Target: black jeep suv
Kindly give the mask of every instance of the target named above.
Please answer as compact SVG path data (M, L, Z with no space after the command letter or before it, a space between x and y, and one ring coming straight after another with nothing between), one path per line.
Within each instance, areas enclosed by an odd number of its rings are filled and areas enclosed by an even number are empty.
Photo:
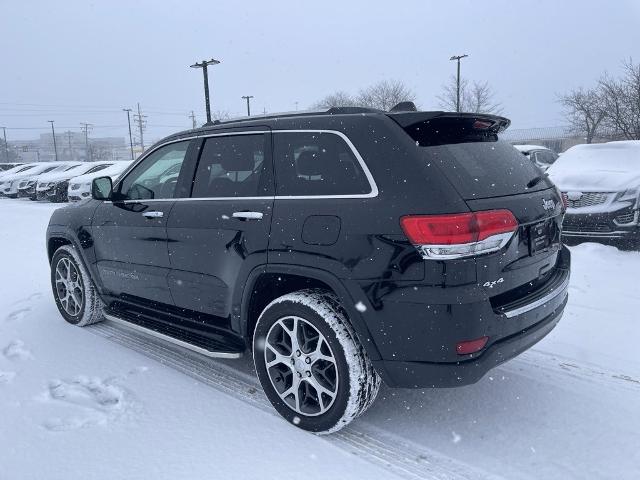
M496 135L510 124L506 118L488 115L336 108L327 111L245 118L175 134L154 145L112 185L108 176L94 180L91 200L54 212L46 235L52 285L59 312L70 323L81 326L106 318L212 357L236 358L249 351L266 395L284 418L304 429L324 433L336 431L366 410L376 396L381 379L392 387L452 387L476 382L490 369L528 349L555 328L567 301L570 253L559 241L563 208L559 192L535 165Z

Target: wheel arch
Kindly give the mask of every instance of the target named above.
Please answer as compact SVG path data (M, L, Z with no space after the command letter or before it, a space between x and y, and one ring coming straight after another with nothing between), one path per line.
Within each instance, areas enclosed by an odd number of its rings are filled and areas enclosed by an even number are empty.
M58 248L65 245L70 245L77 251L80 259L83 263L83 265L91 277L99 293L102 293L102 284L92 259L93 254L92 243L89 237L83 242L78 239L73 235L63 230L58 230L48 233L46 243L48 259L50 266L54 255ZM83 247L83 243L86 245Z
M361 314L356 308L352 297L341 281L331 273L323 270L305 266L272 264L255 268L249 275L243 291L240 307L240 322L238 330L244 338L250 342L258 318L263 309L274 299L291 292L307 288L322 288L332 292L337 296L346 312L348 321L355 331L360 342L372 360L381 359L380 354L375 344L364 319Z

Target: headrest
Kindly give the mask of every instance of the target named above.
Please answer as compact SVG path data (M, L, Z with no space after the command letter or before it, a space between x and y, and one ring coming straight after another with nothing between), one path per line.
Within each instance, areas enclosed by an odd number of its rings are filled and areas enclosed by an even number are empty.
M255 162L252 153L246 152L239 152L227 151L222 154L220 161L221 167L226 171L230 171L234 172L239 171L252 171L255 166Z
M298 157L297 162L297 168L298 174L306 176L315 176L323 174L322 164L322 160L317 152L307 151L302 151Z

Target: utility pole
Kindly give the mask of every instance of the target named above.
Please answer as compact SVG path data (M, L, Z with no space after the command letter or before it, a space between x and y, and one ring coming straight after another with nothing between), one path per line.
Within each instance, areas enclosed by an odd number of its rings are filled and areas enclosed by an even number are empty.
M66 135L68 141L69 157L71 159L73 159L72 150L72 146L71 139L72 141L73 132L69 131L66 131L65 133L65 137Z
M53 139L54 149L55 157L55 161L58 161L57 145L55 136L54 121L52 120L48 120L49 123L51 123Z
M137 123L140 137L140 143L142 152L144 152L144 142L143 133L145 126L146 121L144 119L148 116L142 115L139 102L137 104L137 114L134 114L134 121Z
M298 111L298 106L299 102L297 101L293 102L295 103L295 110Z
M88 137L88 133L92 126L92 124L86 123L80 123L80 124L85 136L86 161L91 161L91 153L89 147Z
M457 83L456 106L456 112L460 112L460 79L461 81L460 74L460 60L469 56L470 55L464 54L465 55L452 56L449 61L457 61Z
M131 159L134 160L133 142L132 138L132 134L130 117L130 113L133 109L121 109L127 113L128 127L130 141Z
M250 110L250 99L255 98L252 96L242 96L242 98L246 100L247 108L247 116L249 116L251 115Z
M201 62L189 66L192 68L202 68L203 70L204 88L207 123L211 123L211 119L210 98L209 94L208 73L208 65L216 65L221 62L213 58L209 60L204 60Z
M192 127L194 130L197 126L195 114L193 110L192 110L190 115L189 116L189 117L192 121Z
M2 127L3 131L5 151L5 161L9 162L9 156L7 140L6 135L6 127Z

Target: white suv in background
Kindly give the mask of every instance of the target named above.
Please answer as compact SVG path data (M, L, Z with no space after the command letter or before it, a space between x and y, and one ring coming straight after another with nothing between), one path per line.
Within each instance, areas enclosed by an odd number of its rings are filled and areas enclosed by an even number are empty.
M553 151L543 146L535 145L514 145L514 147L531 160L539 167L545 171L558 159L559 155Z
M86 162L72 167L62 172L46 176L46 178L39 179L36 188L36 196L37 200L48 200L52 202L64 202L68 200L67 196L68 186L71 179L84 174L100 171L110 166L115 162Z
M70 180L68 188L68 198L70 202L75 202L92 197L91 196L91 190L92 180L95 178L107 176L114 182L119 176L133 161L119 161L104 169L94 172L81 175Z

